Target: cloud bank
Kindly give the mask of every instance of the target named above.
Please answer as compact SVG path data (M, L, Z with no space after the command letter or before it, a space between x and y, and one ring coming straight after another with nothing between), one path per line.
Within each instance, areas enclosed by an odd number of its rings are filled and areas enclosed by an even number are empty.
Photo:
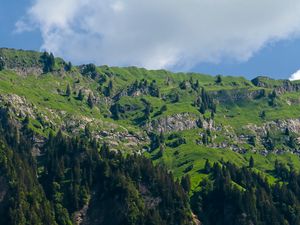
M289 80L291 81L300 80L300 70L297 71L290 76Z
M99 64L118 65L118 66L133 65L154 69L161 68L188 68L202 62L217 62L225 58L232 60L242 61L248 59L268 43L284 39L297 37L300 33L300 0L255 0L249 1L237 0L106 0L34 0L27 13L16 24L17 31L22 32L32 29L40 29L43 41L41 48L52 52L57 55L62 56L77 63L92 62Z

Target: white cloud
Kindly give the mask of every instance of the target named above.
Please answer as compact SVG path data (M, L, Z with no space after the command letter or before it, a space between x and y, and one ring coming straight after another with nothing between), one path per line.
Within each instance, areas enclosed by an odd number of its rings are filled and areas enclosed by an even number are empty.
M300 70L297 71L290 76L289 80L291 81L300 80Z
M44 42L41 48L46 49L75 62L80 63L92 61L98 64L121 65L134 65L152 68L190 67L200 62L217 62L225 58L241 61L249 59L252 55L268 43L279 40L297 37L300 31L300 0L254 0L250 1L240 0L111 0L35 0L24 19L16 23L25 27L35 27L41 30Z

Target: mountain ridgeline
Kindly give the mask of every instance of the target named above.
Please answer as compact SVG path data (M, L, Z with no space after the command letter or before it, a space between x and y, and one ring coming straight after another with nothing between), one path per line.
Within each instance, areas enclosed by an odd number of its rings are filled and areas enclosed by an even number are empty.
M239 225L300 224L300 81L276 80L262 76L250 81L242 77L216 76L194 73L174 73L163 70L148 70L134 67L120 68L90 64L75 66L52 54L1 48L0 56L0 224L50 224L67 225L71 224L94 225L201 225Z

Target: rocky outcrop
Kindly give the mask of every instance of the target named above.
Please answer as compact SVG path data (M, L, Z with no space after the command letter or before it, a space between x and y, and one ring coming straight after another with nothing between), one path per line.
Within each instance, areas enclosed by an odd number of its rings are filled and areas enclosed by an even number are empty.
M300 83L290 82L292 81L286 80L275 80L271 78L267 77L261 77L263 76L255 78L251 81L255 86L265 88L270 88L274 89L277 94L283 94L287 92L296 92L300 91Z
M271 150L266 149L265 145L266 139L268 132L279 132L280 137L282 141L283 145L285 145L284 140L289 140L285 134L288 128L288 132L296 135L296 142L300 145L300 118L296 119L289 119L270 121L263 124L262 125L250 124L243 126L243 130L247 132L240 134L236 134L234 130L230 127L226 126L222 127L218 126L215 127L215 130L222 131L222 135L225 139L221 142L215 142L216 135L212 137L212 142L206 145L209 147L220 149L227 149L242 154L246 153L251 148L253 152L257 152L263 155L267 155L272 152L274 154L282 154L288 152L300 155L300 151L299 146L293 148L286 145L280 148L278 146ZM251 137L256 139L256 146L247 145L249 146L245 148L245 144L249 144ZM202 141L203 133L199 133L199 139L195 142L200 145L204 145Z
M275 88L275 92L278 94L283 94L287 92L296 92L300 91L300 83L293 83L289 81L284 81L282 85Z
M257 90L252 90L245 88L241 89L223 90L210 92L210 93L214 100L215 99L220 103L224 103L228 104L233 103L237 103L241 101L250 100L255 99L261 97L265 95L265 93L263 89Z
M16 50L12 49L0 48L0 60L1 60L3 64L5 69L7 69L12 70L18 74L23 76L28 75L39 75L43 73L43 67L40 61L40 56L41 54L36 52L30 51Z
M42 112L33 104L27 101L26 98L13 94L2 94L0 97L0 109L4 110L8 110L13 117L17 118L16 122L18 122L20 127L22 126L22 122L27 117L38 122L33 124L36 129L42 132L48 129L57 130L61 130L69 134L75 135L79 135L83 132L86 132L86 128L89 130L91 137L96 139L101 143L106 142L115 150L133 150L143 152L143 146L148 144L150 141L146 134L142 132L131 132L127 129L116 124L110 122L84 116L70 114L66 111L56 110L45 108ZM34 132L33 143L32 156L39 156L43 154L42 150L46 139L39 133Z
M0 95L0 104L3 106L7 107L11 112L19 117L26 117L27 115L31 117L35 117L36 113L36 107L28 102L27 102L25 98L15 94L7 94L9 95L2 94L4 95Z
M200 126L199 121L199 117L193 114L189 113L180 113L160 118L156 120L153 120L147 124L145 128L148 131L163 132L167 132L182 131L196 128ZM212 124L206 122L202 124L205 126L212 126Z
M264 76L259 76L251 80L251 81L255 86L260 87L267 88L271 88L274 86L270 83L273 81L274 81L274 79Z
M132 133L125 129L121 131L111 128L113 129L107 129L99 131L95 130L92 135L99 141L108 143L112 150L117 150L126 149L132 150L134 149L137 153L139 149L141 151L140 152L147 149L143 149L143 146L149 143L150 141L148 137L144 134L140 133Z
M269 122L266 123L261 126L259 126L254 124L246 125L245 127L250 130L255 132L257 135L261 137L266 135L268 131L273 130L279 130L283 132L288 128L290 132L292 132L300 135L300 117L299 119L295 119L277 120Z

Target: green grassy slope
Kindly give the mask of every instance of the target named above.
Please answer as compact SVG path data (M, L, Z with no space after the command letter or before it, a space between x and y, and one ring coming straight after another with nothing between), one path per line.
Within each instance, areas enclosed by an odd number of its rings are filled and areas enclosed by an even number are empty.
M71 121L77 118L79 125L73 125L84 133L86 123L82 127L79 121L89 121L89 128L95 132L103 131L120 132L127 129L130 135L139 133L150 137L150 132L145 125L151 122L155 123L178 114L189 113L201 121L213 120L213 129L209 129L209 143L203 144L201 140L207 129L200 126L192 129L177 130L171 129L164 133L165 139L174 132L186 140L182 143L175 147L170 147L171 140L162 140L156 148L144 153L153 159L157 163L164 163L179 177L186 173L191 174L194 189L205 175L201 171L207 159L212 162L217 162L222 160L234 162L238 165L247 165L250 156L254 157L256 169L264 173L272 179L272 170L276 158L286 163L291 163L300 170L299 156L294 152L299 149L299 144L295 141L294 146L287 141L288 138L297 138L299 134L291 131L287 136L280 128L268 131L270 133L262 136L252 129L247 128L248 125L262 127L268 123L280 120L293 119L298 119L300 112L300 93L294 90L280 92L278 88L286 84L293 86L299 83L260 77L252 82L242 77L229 77L221 76L221 82L217 82L215 77L203 74L193 73L174 73L163 70L149 70L133 67L124 68L101 66L86 72L83 66L74 67L70 70L65 70L66 63L61 59L56 58L52 73L19 75L14 68L43 67L40 57L42 53L4 49L0 49L0 55L5 63L5 68L0 73L0 91L2 107L10 107L7 102L19 110L22 105L6 96L16 95L24 98L29 105L21 115L15 112L20 121L24 120L24 114L30 117L31 128L38 134L47 137L50 132L56 132L64 126L67 121ZM211 114L212 109L206 109L204 114L194 102L200 97L200 105L204 101L201 97L202 89L206 91L216 106L216 113ZM120 119L112 118L111 107L117 103L120 108ZM151 140L147 139L138 144L137 150L149 148ZM127 147L126 140L121 144L113 147L119 150L134 150L133 146ZM272 141L272 149L265 155L266 147L263 143L267 137ZM249 136L255 136L256 143L255 147L248 143ZM146 103L151 106L148 118L144 118ZM88 95L93 97L93 107L88 106ZM135 82L138 83L136 90L129 94L129 89L133 87ZM66 91L68 84L72 90L70 96L66 96ZM84 94L83 100L77 99L80 89ZM34 117L28 113L28 107L34 109ZM231 146L236 146L244 151L233 151ZM67 133L72 134L72 130L64 129ZM227 143L225 147L220 147L223 143ZM274 91L278 94L271 96ZM155 132L159 136L160 130ZM282 150L278 155L278 150Z

